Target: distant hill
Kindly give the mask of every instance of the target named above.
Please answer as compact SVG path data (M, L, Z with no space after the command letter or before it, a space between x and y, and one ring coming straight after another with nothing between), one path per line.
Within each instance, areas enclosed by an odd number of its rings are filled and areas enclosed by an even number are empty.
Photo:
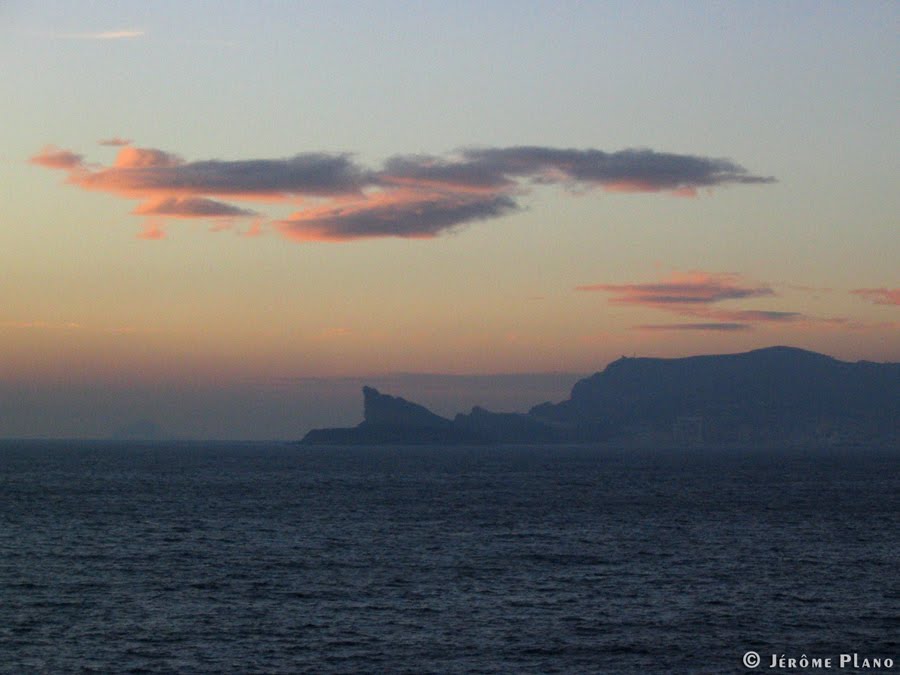
M401 398L382 394L374 388L366 386L363 390L364 402L364 421L354 428L321 429L310 431L303 439L303 443L318 444L444 443L477 442L480 438L455 427L452 421L435 414L424 407Z
M739 354L700 356L674 359L620 358L601 371L576 383L567 401L537 405L526 414L491 412L478 407L449 421L416 404L383 394L369 387L363 388L365 420L355 428L313 430L303 440L307 443L466 443L479 442L532 443L613 441L656 444L751 443L899 444L900 440L900 363L844 362L828 356L791 347L772 347Z

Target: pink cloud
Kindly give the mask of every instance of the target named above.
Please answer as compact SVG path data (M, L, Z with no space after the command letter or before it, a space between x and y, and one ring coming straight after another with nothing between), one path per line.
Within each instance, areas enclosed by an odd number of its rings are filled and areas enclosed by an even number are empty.
M54 146L47 146L39 153L33 156L29 160L30 163L52 169L60 169L73 170L83 167L83 156Z
M387 159L380 168L367 169L345 153L310 152L274 159L188 161L170 151L132 146L130 141L115 137L100 142L120 149L112 165L85 164L80 154L52 147L31 158L33 164L69 171L67 183L85 189L143 202L132 213L157 217L196 218L248 217L260 214L224 203L221 199L304 204L302 209L278 223L277 230L286 238L301 241L344 241L376 237L432 238L467 224L502 217L520 208L517 200L536 184L559 185L571 192L585 192L600 187L611 191L662 192L694 197L698 189L734 184L762 184L774 182L771 177L755 176L730 160L643 150L600 151L528 146L500 148L463 149L442 157L423 155L398 155Z
M900 305L900 288L891 289L882 287L880 288L866 288L854 290L850 292L874 304L883 305Z
M147 240L161 240L165 238L165 232L158 224L149 224L136 236L140 239Z
M696 198L699 193L698 189L695 187L682 187L672 191L673 195L684 198Z
M610 302L617 304L663 307L670 305L691 305L715 303L723 300L770 296L774 295L774 291L767 285L752 285L742 284L738 276L733 274L713 274L698 271L685 274L678 274L667 280L655 283L635 284L600 284L577 286L576 291L600 291L614 294Z
M255 211L240 208L221 202L209 199L197 197L165 197L144 202L132 212L136 215L158 215L183 218L206 218L239 217L257 215Z
M118 137L112 137L107 139L102 139L97 143L102 146L109 146L114 147L131 145L132 142L131 139L125 139Z
M639 325L634 328L646 331L681 330L712 330L729 331L744 330L759 324L794 324L800 326L814 324L833 325L846 319L812 317L796 311L787 311L721 308L718 303L775 296L770 284L745 282L739 275L722 273L714 274L701 271L694 271L689 273L680 273L658 282L635 284L598 284L579 286L575 290L611 293L610 303L620 305L644 307L667 312L678 316L699 319L698 323L656 324Z
M184 163L183 160L176 155L159 150L126 146L118 153L113 167L117 169L140 168L169 168L177 166Z
M52 37L67 39L86 40L117 40L137 38L145 34L144 30L134 29L125 29L121 30L117 30L97 32L81 33L64 33L56 34Z
M263 235L264 233L262 220L257 220L251 224L251 225L246 231L239 233L244 237L255 238Z

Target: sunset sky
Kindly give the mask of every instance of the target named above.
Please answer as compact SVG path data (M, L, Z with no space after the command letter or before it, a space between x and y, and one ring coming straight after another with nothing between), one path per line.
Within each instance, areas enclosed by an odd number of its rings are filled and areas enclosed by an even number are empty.
M0 2L0 181L0 436L104 437L139 420L153 420L167 437L296 438L312 426L354 423L361 417L360 385L368 382L451 415L475 404L514 411L564 396L577 377L599 370L619 355L668 356L732 352L778 344L808 348L848 360L900 361L900 89L896 75L900 6L897 2L661 3L56 2Z

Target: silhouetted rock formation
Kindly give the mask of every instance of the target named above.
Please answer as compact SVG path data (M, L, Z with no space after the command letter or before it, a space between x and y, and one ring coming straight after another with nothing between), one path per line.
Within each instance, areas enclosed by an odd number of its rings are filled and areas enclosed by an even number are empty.
M323 429L310 431L302 441L306 443L335 444L378 444L389 443L398 444L483 442L482 438L473 435L462 429L455 428L453 422L435 414L424 407L401 398L382 394L372 387L364 387L364 421L354 428Z
M455 428L466 431L488 442L532 443L543 442L553 442L563 440L564 436L551 424L528 415L513 413L493 413L477 406L472 409L469 415L457 414L453 422Z
M452 426L451 421L433 413L423 406L407 401L402 398L382 394L374 388L366 386L362 389L364 397L364 420L367 425L383 427L396 427L423 429L446 429Z
M413 403L365 388L365 421L353 429L313 430L303 440L309 443L498 442L524 443L615 441L657 443L864 443L897 444L900 440L900 363L843 362L824 355L790 347L774 347L738 354L667 359L622 357L601 372L575 383L569 399L557 404L545 403L532 408L527 414L493 413L477 407L451 421Z

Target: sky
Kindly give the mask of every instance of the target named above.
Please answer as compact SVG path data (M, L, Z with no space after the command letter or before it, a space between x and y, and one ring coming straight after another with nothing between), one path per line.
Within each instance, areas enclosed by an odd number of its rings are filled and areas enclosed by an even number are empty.
M7 2L0 2L0 276L0 437L107 437L144 420L176 438L292 439L312 427L359 422L362 383L420 402L448 416L477 404L496 410L523 410L547 400L563 400L575 381L623 355L674 357L790 344L848 360L900 361L900 135L896 70L900 6L895 2L674 3L126 2Z

